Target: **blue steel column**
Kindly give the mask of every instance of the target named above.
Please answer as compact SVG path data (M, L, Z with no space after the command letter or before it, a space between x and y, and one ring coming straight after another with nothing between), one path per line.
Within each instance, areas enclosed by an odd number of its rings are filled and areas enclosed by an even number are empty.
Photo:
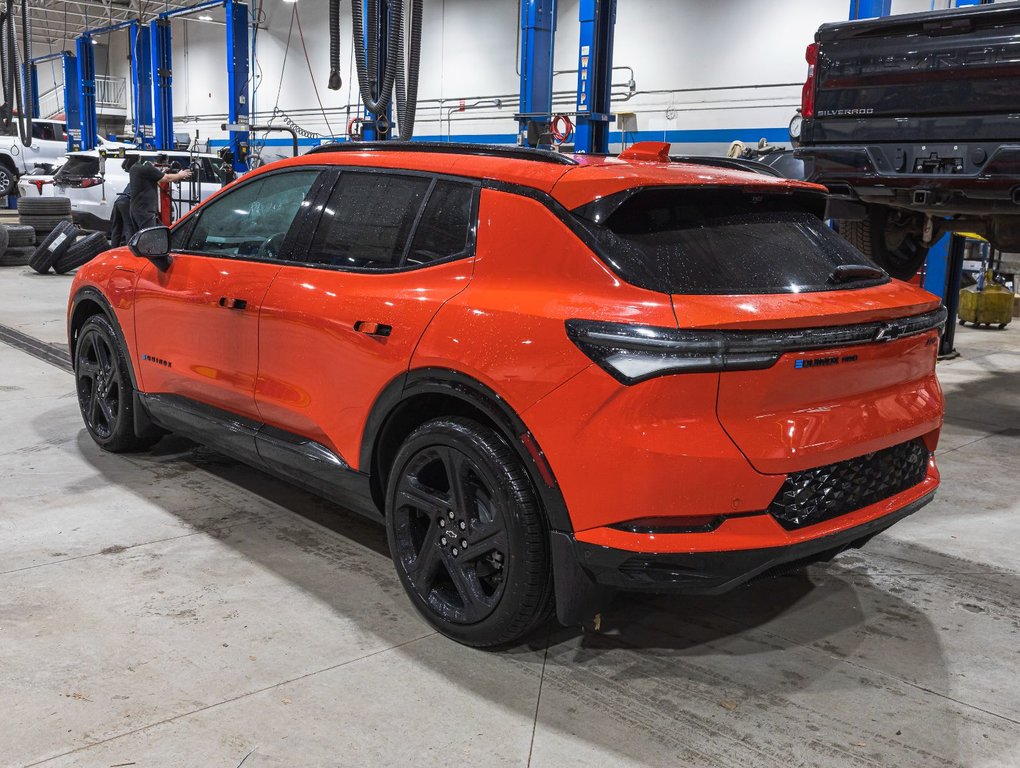
M79 100L80 146L82 150L92 150L97 144L97 123L94 48L91 35L82 35L76 40L77 52L77 78L80 89Z
M381 82L386 65L387 51L391 36L391 8L389 0L379 0L376 4L379 16L377 46L377 66L378 80L370 85L374 100L380 99ZM390 129L389 133L382 133L377 130L376 123L377 117L366 109L362 110L365 122L363 132L364 139L370 141L387 139L392 133L392 99L387 107L385 115L386 122ZM363 2L364 6L363 12L366 56L368 56L368 36L371 32L372 23L368 16L368 6L366 0L351 0L355 2Z
M153 101L152 96L152 58L150 29L135 22L130 29L132 93L134 110L133 119L133 133L136 141L143 147L150 148L154 146Z
M611 90L616 0L580 0L580 28L575 138L575 151L586 153L607 153L609 145L609 127L611 120Z
M151 21L151 69L154 113L154 142L157 149L172 149L174 142L173 129L172 84L172 60L170 23L168 19L161 18Z
M552 110L553 63L557 10L557 0L523 0L521 5L520 96L519 120L521 143L527 144L527 128L529 120L548 118Z
M225 5L226 15L226 35L228 90L228 123L248 126L249 122L249 108L248 93L249 77L248 6L243 3L227 0ZM230 148L233 153L235 170L241 172L245 171L249 145L249 131L230 131L229 136Z
M891 15L891 0L851 0L849 15L849 19L852 20L883 17Z
M65 118L67 129L67 141L68 151L81 150L81 91L76 57L65 51L62 56L62 60L64 83L64 98Z

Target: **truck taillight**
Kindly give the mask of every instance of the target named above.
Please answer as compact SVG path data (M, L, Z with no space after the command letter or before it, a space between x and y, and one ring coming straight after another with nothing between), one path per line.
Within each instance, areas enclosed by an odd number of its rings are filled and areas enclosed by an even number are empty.
M813 117L814 111L816 76L816 68L818 53L818 43L812 43L807 46L805 56L808 66L808 70L807 77L802 90L802 100L801 113L803 118L809 118Z

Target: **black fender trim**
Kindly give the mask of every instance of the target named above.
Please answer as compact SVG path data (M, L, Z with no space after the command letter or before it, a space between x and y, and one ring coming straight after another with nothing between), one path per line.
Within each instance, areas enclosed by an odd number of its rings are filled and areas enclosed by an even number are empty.
M420 394L444 394L464 401L481 411L501 429L525 465L546 511L551 529L555 531L573 531L572 526L564 499L550 467L544 467L553 482L549 485L543 478L543 472L539 469L538 460L544 460L537 442L522 419L502 397L486 385L467 375L451 369L439 368L419 368L397 377L386 386L377 398L368 417L363 435L359 465L362 472L370 472L379 436L388 418L399 404ZM526 437L540 456L537 460L528 449Z

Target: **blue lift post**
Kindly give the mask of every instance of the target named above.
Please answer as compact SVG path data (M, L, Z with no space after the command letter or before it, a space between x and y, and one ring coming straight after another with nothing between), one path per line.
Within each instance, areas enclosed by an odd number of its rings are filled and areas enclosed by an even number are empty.
M520 21L521 31L520 70L519 143L526 146L529 121L542 117L547 119L551 116L554 57L554 44L557 15L557 0L522 0Z
M150 28L136 23L130 27L132 89L134 113L133 118L133 134L136 142L143 148L153 148L155 135L153 117L152 85L151 36Z
M154 142L157 149L172 149L174 144L172 90L172 57L170 20L174 17L186 15L221 6L226 8L226 55L228 82L228 119L231 124L246 129L229 131L229 145L232 152L234 169L240 173L247 169L246 161L249 144L249 107L248 95L250 80L248 34L249 12L247 4L230 0L213 0L203 3L162 13L150 23L151 67L154 113Z
M91 150L97 145L97 122L94 47L91 36L87 33L77 38L77 69L76 74L79 85L79 131L78 144L82 150Z
M850 20L864 19L882 17L891 15L891 4L892 0L851 0L849 15Z
M380 18L378 29L376 65L380 80L371 84L372 99L379 100L382 75L385 68L388 48L392 34L392 23L391 8L389 0L378 0L377 7ZM363 138L368 141L385 140L391 137L393 124L392 113L392 99L387 107L385 117L386 125L390 128L385 132L381 132L377 129L376 122L378 118L366 109L363 110L364 125L363 130ZM363 3L363 11L366 58L368 54L368 36L371 32L373 24L368 15L368 5L367 0L351 0ZM402 61L399 66L404 66Z
M616 0L581 0L579 12L580 28L576 116L574 142L576 151L582 153L607 153L609 146L609 127L614 118L611 114L611 88Z

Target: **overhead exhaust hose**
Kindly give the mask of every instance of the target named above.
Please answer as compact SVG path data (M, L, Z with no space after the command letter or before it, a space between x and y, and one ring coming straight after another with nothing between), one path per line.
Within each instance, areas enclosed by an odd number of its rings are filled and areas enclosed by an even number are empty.
M340 0L329 0L329 27L330 49L329 56L330 72L328 86L329 90L340 90L342 83L340 72Z
M3 23L0 27L0 36L2 36L2 53L3 85L5 104L3 117L5 129L9 127L16 110L19 138L24 146L31 147L31 123L30 108L26 110L22 97L19 48L17 39L14 8L14 0L7 0ZM30 43L30 30L23 27L26 41ZM27 6L22 6L23 19L27 19Z
M404 70L405 31L402 23L398 33L399 60L396 75L396 101L399 137L401 141L410 141L413 136L419 79L423 7L423 0L413 0L409 14L410 24L409 54L407 63L406 92Z
M9 130L14 110L13 105L13 84L11 80L9 63L8 26L10 18L10 7L12 3L8 0L0 12L0 88L2 88L3 104L0 108L0 125L5 133Z
M31 39L31 22L28 4L28 0L21 0L22 29L23 45L23 57L18 63L15 79L19 79L24 73L25 81L22 89L22 94L18 100L20 113L18 123L22 142L25 147L31 147L32 141L32 116L34 96L30 70L32 56Z
M352 10L355 56L361 98L367 110L375 116L383 115L390 103L398 64L399 38L396 45L390 45L387 54L384 71L380 74L377 67L378 51L377 47L378 35L378 0L367 0L369 20L372 27L368 36L367 57L366 53L364 15L361 0L352 0ZM401 29L403 25L403 0L392 0L391 6L392 20L391 28ZM377 100L372 97L372 85L380 83Z

